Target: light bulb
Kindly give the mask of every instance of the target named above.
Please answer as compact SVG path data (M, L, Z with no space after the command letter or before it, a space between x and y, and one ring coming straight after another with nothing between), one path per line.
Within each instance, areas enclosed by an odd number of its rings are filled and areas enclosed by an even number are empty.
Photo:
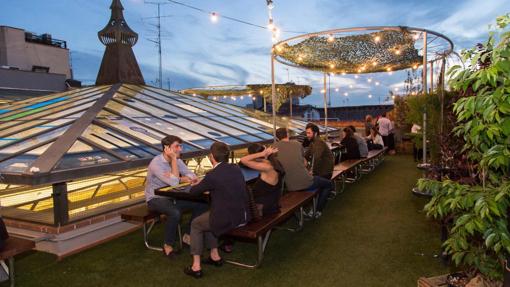
M331 41L332 43L335 39L332 34L330 34L327 39L327 41L331 43Z
M216 12L212 12L210 15L210 18L211 22L216 23L218 20L218 14Z
M379 82L375 82L375 84L377 87L380 83Z
M370 94L367 96L370 98L372 98L372 95Z
M325 92L325 90L323 89L321 89L320 93L324 94Z
M336 88L335 91L338 92L339 92L339 88Z
M368 79L367 80L368 83L372 82L372 79L370 78Z
M347 98L348 94L347 91L346 93L345 91L344 96L346 96Z
M357 75L354 76L356 80L357 79L360 77Z
M348 86L350 87L348 88L351 88L352 90L353 86L352 84Z
M333 64L331 64L329 65L331 69L334 69L335 67L335 65Z
M374 36L374 40L377 44L381 39L381 37L380 36L376 36L375 38Z

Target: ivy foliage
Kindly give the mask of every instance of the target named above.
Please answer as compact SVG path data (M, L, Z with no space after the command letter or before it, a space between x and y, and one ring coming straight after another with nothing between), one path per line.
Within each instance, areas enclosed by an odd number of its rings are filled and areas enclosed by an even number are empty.
M510 24L510 13L497 18L495 29L489 33L488 41L462 52L462 56L467 65L466 69L456 65L448 71L450 77L449 86L463 96L454 105L453 110L456 116L457 124L453 131L455 136L460 137L464 140L463 151L476 169L474 181L469 185L447 179L441 181L422 179L418 182L418 187L432 192L433 197L425 207L427 215L445 222L452 222L448 237L443 246L446 252L450 255L455 264L482 274L492 279L503 279L503 262L510 254L510 236L507 216L510 206L510 183L509 179L510 163L510 32L508 28Z

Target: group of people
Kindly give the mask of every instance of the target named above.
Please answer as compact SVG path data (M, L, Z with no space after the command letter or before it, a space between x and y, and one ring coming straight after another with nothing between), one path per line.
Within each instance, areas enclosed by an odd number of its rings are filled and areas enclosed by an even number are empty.
M365 132L367 137L369 137L373 131L374 132L382 137L383 145L384 147L388 147L389 154L395 154L395 146L394 125L392 121L388 118L386 113L383 113L382 115L374 120L370 114L365 117Z
M254 218L279 212L279 203L284 184L288 191L317 192L318 198L315 213L312 207L305 215L310 218L320 218L334 187L331 180L334 164L334 158L328 146L320 137L320 130L315 124L307 124L306 131L309 144L305 150L301 143L290 139L289 131L285 128L276 129L277 142L270 148L256 143L248 146L248 154L240 159L241 165L259 172L259 176L253 184L247 187L240 165L229 163L230 148L225 144L220 142L212 144L208 157L213 167L200 181L180 158L182 150L182 138L170 135L161 140L163 152L152 160L148 167L145 191L146 200L149 210L166 215L163 250L164 257L174 258L176 251L173 246L176 240L177 228L183 212L191 210L191 223L184 227L183 243L189 245L193 260L191 265L184 269L184 273L196 278L203 277L202 264L221 266L224 262L218 250L218 238L233 229L245 225ZM195 201L177 200L155 194L155 190L167 186L176 186L185 183L191 185L190 194L199 195L209 191L210 204ZM211 251L206 260L201 258L204 246Z

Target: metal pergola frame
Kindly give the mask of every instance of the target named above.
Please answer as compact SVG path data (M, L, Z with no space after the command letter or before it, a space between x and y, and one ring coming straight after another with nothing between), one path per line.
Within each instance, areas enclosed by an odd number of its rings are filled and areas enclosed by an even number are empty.
M276 48L280 45L289 43L301 39L307 39L313 37L328 35L333 35L341 33L372 31L401 31L405 30L411 32L420 33L415 43L421 38L423 39L423 47L421 48L423 56L423 75L422 79L423 83L423 93L427 94L427 63L430 63L431 67L431 83L433 78L433 71L432 67L434 62L444 59L453 52L454 44L448 37L440 33L426 29L406 26L370 26L368 27L356 27L336 29L304 34L289 38L278 42L273 45L271 51L271 75L273 88L272 95L274 102L275 94L274 61L289 66L313 71L317 71L319 69L314 69L294 63L290 61L286 61L274 53ZM330 69L324 69L324 107L326 134L328 133L327 110L327 103L326 96L327 86L326 75L331 72ZM445 46L440 44L432 47L428 47L429 44L437 40L442 38L445 42ZM431 53L434 57L428 58L429 48L435 48L437 47L445 47L444 49ZM436 37L428 41L428 34L435 36ZM399 70L410 68L409 66ZM425 126L423 130L425 134ZM426 149L424 146L424 154ZM442 75L444 78L444 73Z

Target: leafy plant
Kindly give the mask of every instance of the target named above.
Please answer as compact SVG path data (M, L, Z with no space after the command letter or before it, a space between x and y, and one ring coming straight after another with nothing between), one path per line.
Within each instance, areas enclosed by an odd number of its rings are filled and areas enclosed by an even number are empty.
M503 274L502 262L510 253L510 238L507 215L510 207L510 182L508 177L510 169L510 33L507 28L510 24L510 13L497 18L497 30L490 32L487 42L461 53L468 65L466 69L456 65L449 70L450 79L449 84L453 90L460 93L461 97L454 105L457 125L454 129L454 135L462 139L464 143L462 150L474 171L476 179L467 185L448 179L442 181L422 179L418 183L418 188L430 190L434 196L425 207L428 215L445 222L451 219L452 225L449 231L449 237L444 243L444 248L456 264L480 273L492 279L501 279Z

